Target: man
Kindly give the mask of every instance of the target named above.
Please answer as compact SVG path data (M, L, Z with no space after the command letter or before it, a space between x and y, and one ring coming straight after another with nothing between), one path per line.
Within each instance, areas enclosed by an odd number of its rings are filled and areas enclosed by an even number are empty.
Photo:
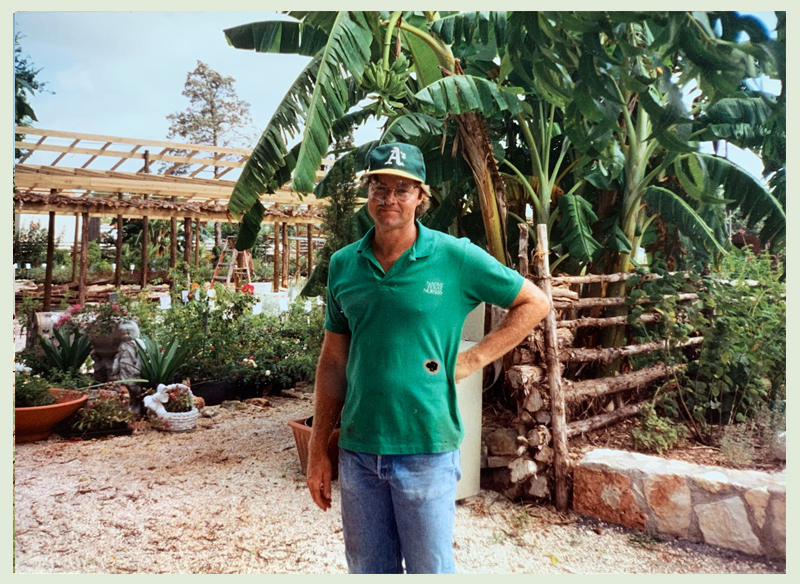
M331 506L331 464L327 452L328 441L341 414L339 473L344 538L350 573L403 573L403 562L408 573L454 573L452 540L456 484L461 474L458 447L463 435L456 402L456 383L510 351L549 311L547 299L538 288L470 242L427 229L415 220L428 203L422 152L413 145L394 143L378 146L371 152L369 171L364 175L368 190L368 210L375 224L363 239L336 252L330 260L325 335L316 375L314 424L309 447L307 483L314 501L325 511ZM510 309L503 323L468 351L458 354L461 331L467 313L483 301Z

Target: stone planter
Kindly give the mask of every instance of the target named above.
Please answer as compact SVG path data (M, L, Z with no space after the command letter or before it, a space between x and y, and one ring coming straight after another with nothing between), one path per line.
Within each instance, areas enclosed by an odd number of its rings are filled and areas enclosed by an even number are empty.
M309 442L312 428L313 416L312 417L289 421L288 425L292 428L298 452L302 472L306 475L309 450ZM332 480L338 476L338 458L339 454L338 445L338 440L340 431L337 427L332 434L328 446L328 455L330 459L332 467Z
M15 442L20 443L45 439L51 435L56 426L86 404L89 395L75 390L51 388L50 392L56 399L56 403L50 405L42 406L15 408Z
M98 382L103 383L111 380L113 363L123 339L121 334L120 327L123 323L127 324L136 323L133 321L120 321L114 325L113 329L107 332L101 332L98 326L94 325L89 326L88 335L93 347L91 357L94 363L94 369L93 376Z

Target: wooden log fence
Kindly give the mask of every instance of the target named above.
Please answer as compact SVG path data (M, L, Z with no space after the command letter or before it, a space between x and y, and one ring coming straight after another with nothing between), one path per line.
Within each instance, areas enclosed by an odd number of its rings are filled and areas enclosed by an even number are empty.
M619 358L650 353L668 348L666 339L618 347L573 347L574 331L587 327L604 327L630 324L626 316L602 317L585 317L578 314L581 309L626 305L626 298L581 298L572 287L582 284L626 281L637 274L619 274L552 277L549 272L547 227L537 225L537 247L533 255L532 274L528 274L528 225L520 225L520 272L540 286L553 308L546 318L506 360L506 383L517 398L516 429L520 446L515 456L489 452L492 467L504 466L509 469L511 482L523 485L523 491L538 496L552 496L548 486L543 488L543 477L552 476L554 504L561 511L568 509L569 477L568 440L617 423L638 414L649 400L640 400L625 404L613 402L613 398L627 392L637 392L684 369L685 365L669 367L662 363L606 378L572 381L563 377L566 364L607 363ZM590 411L579 407L598 399L610 401L613 409L578 420L568 420L569 412ZM636 319L641 324L653 324L661 320L660 314L643 314ZM699 346L703 341L703 337L693 337L674 345L678 347ZM695 292L672 295L678 302L690 302L699 298ZM639 276L643 281L658 280L659 274ZM653 302L642 297L631 304L642 305Z

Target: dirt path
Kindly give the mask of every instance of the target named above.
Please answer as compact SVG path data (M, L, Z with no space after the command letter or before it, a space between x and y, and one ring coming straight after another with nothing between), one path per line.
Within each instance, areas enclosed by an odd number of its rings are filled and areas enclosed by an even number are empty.
M346 573L337 484L334 488L333 510L320 512L306 493L288 420L311 414L311 401L273 396L270 408L237 403L238 409L207 408L195 431L180 434L162 433L145 426L132 435L82 442L53 437L46 441L15 446L15 571L30 573ZM638 533L574 515L561 516L549 508L514 505L488 490L457 506L454 549L459 573L784 573L785 564L687 542L654 540Z

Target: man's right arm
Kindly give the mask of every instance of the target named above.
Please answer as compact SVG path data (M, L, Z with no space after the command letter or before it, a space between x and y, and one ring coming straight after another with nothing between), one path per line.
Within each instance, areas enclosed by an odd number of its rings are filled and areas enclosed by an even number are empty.
M347 388L346 367L349 353L350 335L337 334L326 329L316 373L315 386L315 404L307 467L307 485L314 501L321 509L326 510L331 507L331 481L332 471L331 462L328 456L328 443L341 413Z

